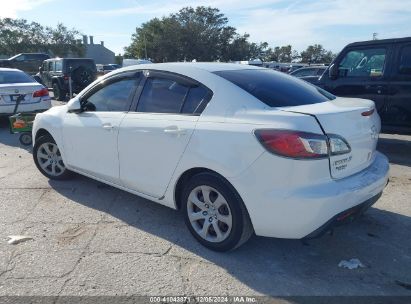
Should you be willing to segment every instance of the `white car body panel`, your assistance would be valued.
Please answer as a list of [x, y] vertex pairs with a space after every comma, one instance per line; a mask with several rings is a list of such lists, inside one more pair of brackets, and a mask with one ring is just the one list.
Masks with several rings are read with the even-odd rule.
[[[364, 202], [382, 191], [388, 181], [388, 160], [375, 150], [375, 131], [370, 131], [370, 127], [375, 126], [378, 135], [380, 128], [379, 116], [376, 112], [370, 117], [361, 117], [360, 112], [372, 106], [372, 102], [340, 98], [334, 101], [304, 106], [277, 108], [271, 108], [230, 82], [210, 72], [228, 69], [255, 69], [249, 66], [218, 64], [181, 64], [148, 64], [116, 70], [94, 82], [66, 106], [57, 107], [37, 116], [33, 128], [33, 139], [40, 129], [47, 130], [54, 138], [61, 151], [64, 162], [69, 169], [172, 208], [178, 207], [175, 197], [175, 189], [180, 177], [190, 169], [203, 168], [214, 171], [227, 179], [239, 193], [244, 202], [257, 235], [290, 238], [302, 238], [321, 226], [332, 217], [342, 211]], [[120, 72], [138, 70], [163, 70], [184, 75], [200, 82], [213, 91], [213, 97], [200, 116], [142, 113], [67, 113], [67, 107], [96, 84]], [[340, 175], [330, 172], [330, 162], [328, 158], [312, 160], [297, 160], [283, 157], [269, 153], [258, 141], [253, 132], [264, 128], [287, 129], [322, 134], [322, 128], [353, 140], [352, 156], [356, 164]], [[341, 111], [346, 113], [344, 107], [351, 107], [359, 122], [347, 126], [351, 113], [339, 122]], [[370, 151], [373, 155], [366, 160], [361, 158]], [[114, 128], [108, 130], [103, 127], [109, 122]], [[319, 126], [317, 118], [325, 125]], [[356, 130], [361, 131], [357, 139]], [[83, 158], [76, 157], [82, 153]], [[80, 149], [88, 149], [84, 153]], [[357, 122], [355, 118], [350, 122]]]
[[80, 172], [88, 173], [105, 180], [113, 183], [120, 184], [119, 177], [119, 166], [117, 142], [120, 124], [126, 113], [121, 112], [85, 112], [80, 114], [67, 113], [64, 118], [64, 128], [62, 129], [63, 143], [63, 147], [66, 157], [65, 162], [69, 168], [73, 168]]
[[[127, 113], [121, 125], [121, 131], [118, 138], [118, 145], [120, 165], [120, 174], [121, 184], [125, 187], [148, 195], [157, 198], [162, 197], [175, 170], [185, 150], [196, 125], [199, 116], [164, 114], [140, 113]], [[140, 171], [143, 174], [135, 174]]]

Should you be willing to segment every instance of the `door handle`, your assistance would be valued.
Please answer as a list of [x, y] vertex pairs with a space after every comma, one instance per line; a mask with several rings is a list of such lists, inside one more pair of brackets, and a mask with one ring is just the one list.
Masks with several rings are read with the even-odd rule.
[[181, 136], [179, 135], [184, 135], [186, 134], [186, 130], [185, 129], [181, 129], [176, 126], [169, 126], [171, 127], [167, 127], [164, 129], [164, 133], [166, 133], [172, 135], [176, 135]]
[[104, 130], [110, 131], [114, 129], [115, 127], [110, 124], [110, 123], [106, 123], [102, 125], [103, 129], [106, 129]]

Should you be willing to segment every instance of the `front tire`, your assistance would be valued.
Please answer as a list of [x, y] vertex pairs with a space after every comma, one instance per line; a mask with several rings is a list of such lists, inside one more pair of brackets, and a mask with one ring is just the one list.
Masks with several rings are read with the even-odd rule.
[[38, 169], [42, 174], [50, 179], [59, 180], [64, 180], [70, 178], [72, 174], [65, 166], [59, 149], [55, 141], [50, 135], [46, 135], [39, 138], [35, 143], [33, 150], [33, 158], [36, 165]]
[[189, 230], [196, 239], [203, 245], [211, 250], [220, 251], [226, 251], [234, 249], [240, 246], [248, 240], [253, 233], [252, 225], [248, 213], [240, 196], [230, 184], [223, 178], [216, 174], [207, 172], [198, 174], [191, 178], [185, 187], [182, 194], [183, 203], [182, 207], [186, 224]]

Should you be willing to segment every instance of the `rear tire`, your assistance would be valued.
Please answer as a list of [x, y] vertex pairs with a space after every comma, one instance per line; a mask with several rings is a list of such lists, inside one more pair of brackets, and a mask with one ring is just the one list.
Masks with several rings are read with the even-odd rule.
[[53, 90], [54, 98], [59, 101], [64, 101], [66, 98], [67, 92], [61, 88], [57, 82], [54, 82], [52, 86]]
[[60, 151], [56, 143], [53, 138], [49, 135], [45, 135], [36, 140], [33, 150], [33, 158], [36, 165], [38, 169], [42, 174], [50, 179], [59, 180], [64, 180], [70, 178], [73, 173], [66, 168], [62, 159]]
[[247, 211], [241, 198], [235, 189], [222, 177], [214, 173], [207, 172], [198, 174], [191, 178], [185, 186], [183, 191], [182, 198], [183, 202], [182, 209], [187, 227], [193, 236], [204, 246], [215, 251], [226, 251], [234, 249], [240, 246], [248, 240], [253, 233], [253, 228]]

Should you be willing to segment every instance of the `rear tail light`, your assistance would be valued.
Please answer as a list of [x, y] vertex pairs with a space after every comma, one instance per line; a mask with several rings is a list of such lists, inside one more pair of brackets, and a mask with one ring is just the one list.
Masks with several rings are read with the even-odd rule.
[[270, 152], [282, 156], [298, 159], [315, 159], [328, 157], [330, 155], [334, 155], [348, 153], [351, 151], [350, 147], [346, 140], [340, 136], [331, 134], [327, 136], [319, 134], [299, 131], [287, 130], [265, 129], [255, 130], [255, 135], [261, 144]]
[[361, 113], [362, 116], [370, 116], [374, 113], [375, 109], [374, 108], [372, 109]]
[[327, 137], [323, 135], [305, 132], [286, 130], [263, 129], [261, 130], [256, 130], [255, 134], [260, 142], [268, 151], [278, 155], [294, 158], [322, 158], [328, 156]]
[[338, 155], [347, 153], [351, 152], [351, 148], [347, 141], [342, 137], [338, 135], [332, 134], [328, 134], [329, 141], [330, 153], [332, 155]]
[[49, 94], [48, 90], [47, 88], [43, 88], [40, 90], [36, 91], [33, 93], [33, 97], [41, 97], [48, 96]]

